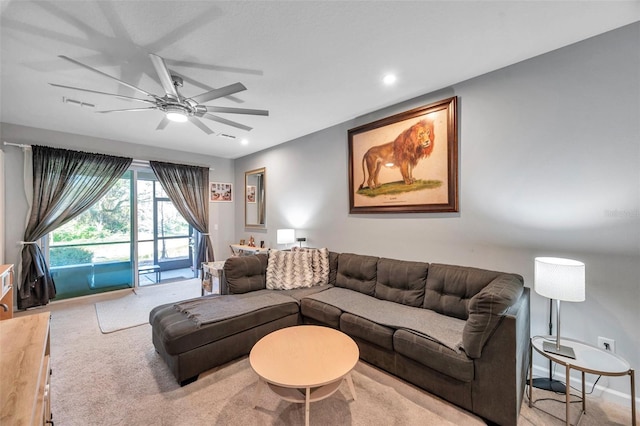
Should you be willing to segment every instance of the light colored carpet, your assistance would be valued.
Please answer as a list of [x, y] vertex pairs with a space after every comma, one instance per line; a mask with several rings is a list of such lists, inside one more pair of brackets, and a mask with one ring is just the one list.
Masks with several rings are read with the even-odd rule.
[[[270, 391], [263, 390], [257, 408], [252, 407], [257, 377], [251, 368], [246, 357], [202, 374], [198, 381], [181, 388], [155, 350], [151, 342], [151, 326], [147, 324], [109, 334], [101, 334], [91, 306], [67, 306], [62, 309], [52, 309], [51, 337], [52, 387], [52, 407], [54, 423], [67, 426], [106, 425], [243, 425], [304, 425], [304, 405], [286, 402]], [[352, 374], [357, 400], [353, 401], [347, 385], [343, 384], [335, 394], [325, 400], [311, 404], [310, 425], [451, 425], [455, 424], [484, 425], [477, 418], [364, 363], [359, 363]]]
[[104, 334], [141, 325], [148, 322], [150, 310], [159, 305], [197, 297], [201, 295], [201, 282], [198, 278], [170, 283], [139, 288], [121, 297], [95, 303], [95, 308], [100, 329]]
[[[154, 425], [178, 426], [221, 425], [291, 425], [304, 424], [304, 406], [283, 401], [270, 391], [263, 391], [256, 410], [252, 408], [256, 376], [250, 368], [247, 357], [202, 374], [199, 380], [184, 387], [179, 386], [153, 347], [151, 340], [151, 326], [147, 323], [115, 333], [101, 334], [93, 303], [85, 299], [50, 305], [42, 310], [51, 310], [51, 364], [53, 372], [51, 387], [53, 418], [56, 424], [68, 426], [105, 425], [135, 426]], [[353, 401], [346, 384], [330, 398], [311, 404], [311, 425], [484, 425], [481, 419], [360, 361], [352, 374], [358, 400]], [[619, 406], [589, 395], [586, 415], [581, 421], [582, 426], [609, 425], [629, 425], [631, 419], [629, 406]], [[529, 408], [525, 396], [517, 425], [563, 425], [564, 404], [554, 401], [539, 401], [536, 408]], [[545, 391], [535, 390], [535, 398], [563, 398]], [[578, 404], [572, 404], [572, 414], [577, 416]]]

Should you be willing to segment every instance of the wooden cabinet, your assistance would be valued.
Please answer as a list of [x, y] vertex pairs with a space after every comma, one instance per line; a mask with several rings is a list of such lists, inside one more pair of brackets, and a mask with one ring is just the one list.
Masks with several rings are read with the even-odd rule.
[[0, 282], [1, 288], [0, 305], [0, 320], [8, 319], [13, 317], [13, 299], [14, 277], [14, 272], [13, 265], [9, 264], [5, 265], [0, 265]]
[[49, 386], [50, 382], [50, 314], [46, 312], [41, 314], [28, 315], [0, 321], [0, 425], [21, 425], [28, 426], [48, 424], [51, 419]]

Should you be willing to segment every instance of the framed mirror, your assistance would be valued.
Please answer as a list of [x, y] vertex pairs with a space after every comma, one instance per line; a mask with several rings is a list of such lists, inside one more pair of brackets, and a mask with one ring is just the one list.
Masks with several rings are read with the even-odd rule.
[[266, 168], [262, 168], [245, 172], [245, 227], [258, 228], [266, 228]]

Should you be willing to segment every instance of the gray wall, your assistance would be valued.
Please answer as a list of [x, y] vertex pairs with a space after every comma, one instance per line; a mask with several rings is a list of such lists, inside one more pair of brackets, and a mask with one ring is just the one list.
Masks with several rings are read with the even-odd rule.
[[[234, 165], [232, 160], [215, 157], [132, 144], [123, 142], [83, 136], [10, 124], [0, 123], [0, 140], [12, 143], [41, 145], [114, 155], [129, 156], [139, 160], [152, 160], [209, 167], [213, 169], [210, 173], [210, 181], [233, 182]], [[5, 154], [5, 193], [6, 197], [5, 224], [5, 262], [17, 264], [20, 247], [16, 242], [22, 240], [27, 212], [27, 205], [23, 188], [23, 154], [20, 148], [2, 145], [1, 147]], [[226, 258], [229, 244], [234, 240], [234, 209], [231, 203], [209, 203], [210, 232], [216, 258]]]
[[[276, 228], [294, 227], [298, 236], [307, 236], [308, 246], [395, 258], [467, 265], [519, 273], [525, 277], [526, 285], [532, 288], [534, 256], [561, 256], [585, 261], [587, 271], [586, 302], [563, 304], [562, 332], [566, 336], [596, 344], [598, 335], [615, 339], [617, 353], [626, 358], [636, 370], [640, 367], [640, 222], [640, 24], [635, 24], [582, 42], [355, 119], [256, 154], [235, 160], [235, 184], [242, 189], [245, 171], [265, 166], [267, 191], [267, 231], [261, 232], [244, 228], [241, 220], [236, 221], [235, 240], [252, 235], [276, 248]], [[459, 96], [459, 129], [460, 213], [447, 214], [348, 214], [347, 129], [451, 96]], [[532, 334], [547, 334], [548, 301], [533, 292], [531, 305]], [[610, 387], [609, 397], [629, 393], [629, 378], [602, 378], [599, 383]], [[536, 355], [536, 374], [545, 374], [548, 363]], [[243, 218], [242, 203], [236, 203], [236, 218]]]

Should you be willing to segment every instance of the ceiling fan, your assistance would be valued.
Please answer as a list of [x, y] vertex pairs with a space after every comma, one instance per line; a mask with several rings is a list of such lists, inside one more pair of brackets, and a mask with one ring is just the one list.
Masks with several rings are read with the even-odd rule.
[[251, 127], [218, 116], [211, 113], [224, 113], [268, 116], [270, 112], [266, 110], [210, 106], [204, 104], [210, 101], [237, 93], [247, 89], [242, 83], [236, 83], [216, 89], [188, 98], [179, 93], [178, 88], [184, 86], [182, 77], [170, 73], [163, 58], [154, 54], [149, 54], [162, 86], [165, 92], [164, 96], [158, 96], [66, 56], [60, 54], [60, 58], [85, 68], [93, 72], [116, 81], [125, 86], [147, 96], [145, 99], [52, 83], [48, 83], [52, 86], [98, 94], [113, 96], [118, 98], [145, 103], [146, 107], [100, 111], [97, 113], [134, 112], [156, 110], [162, 111], [165, 115], [156, 128], [158, 130], [164, 129], [170, 121], [181, 122], [190, 121], [208, 135], [216, 133], [203, 123], [199, 118], [204, 118], [250, 132]]

